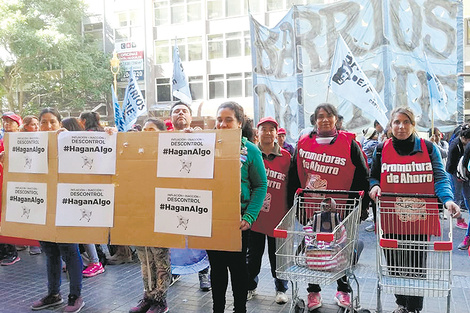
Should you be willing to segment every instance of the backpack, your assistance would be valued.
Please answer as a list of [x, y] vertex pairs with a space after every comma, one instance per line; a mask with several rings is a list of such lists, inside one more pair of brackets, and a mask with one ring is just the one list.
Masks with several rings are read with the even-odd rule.
[[458, 163], [457, 168], [456, 175], [458, 179], [465, 181], [469, 181], [470, 173], [470, 167], [469, 169], [470, 162], [465, 165], [463, 163], [464, 156], [461, 156]]

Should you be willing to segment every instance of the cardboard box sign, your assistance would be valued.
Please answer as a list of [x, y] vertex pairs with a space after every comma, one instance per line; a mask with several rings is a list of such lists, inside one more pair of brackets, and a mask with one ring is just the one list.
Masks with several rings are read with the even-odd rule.
[[[46, 241], [78, 243], [109, 243], [119, 245], [126, 245], [208, 249], [214, 250], [241, 251], [240, 212], [240, 130], [211, 130], [187, 134], [164, 132], [118, 133], [116, 145], [116, 175], [86, 174], [58, 174], [58, 148], [57, 133], [53, 132], [48, 133], [48, 174], [8, 172], [8, 155], [5, 156], [2, 200], [2, 212], [0, 230], [1, 235]], [[22, 193], [28, 194], [29, 200], [38, 202], [30, 205], [33, 209], [40, 208], [40, 196], [32, 196], [43, 193], [48, 195], [45, 197], [46, 209], [45, 224], [13, 221], [7, 221], [7, 191], [11, 200], [18, 200]], [[197, 176], [197, 171], [206, 173], [211, 156], [206, 155], [204, 159], [193, 159], [184, 151], [198, 149], [195, 153], [202, 156], [199, 144], [190, 145], [198, 140], [202, 142], [202, 138], [215, 140], [213, 154], [214, 165], [212, 178], [189, 178], [180, 173], [185, 171]], [[102, 225], [96, 219], [105, 207], [110, 212], [106, 196], [110, 185], [114, 186], [114, 208], [111, 227], [87, 227], [88, 223], [96, 223]], [[56, 214], [65, 225], [81, 208], [78, 203], [84, 207], [91, 203], [98, 206], [92, 213], [81, 211], [79, 226], [56, 226]], [[175, 146], [174, 150], [165, 150], [165, 163], [158, 165], [159, 153], [159, 139], [162, 133], [166, 142], [170, 135]], [[23, 203], [14, 203], [17, 207], [9, 212], [11, 217], [15, 211], [17, 219], [31, 210]], [[156, 226], [169, 226], [158, 223], [169, 223], [179, 234], [155, 232]], [[157, 177], [157, 166], [165, 172], [175, 167], [176, 177]], [[72, 195], [86, 195], [80, 198], [68, 199], [58, 197], [58, 191]], [[156, 188], [160, 196], [166, 190], [167, 199], [157, 199], [160, 208], [156, 208]], [[96, 197], [86, 197], [87, 193], [74, 192], [82, 189], [95, 191]], [[9, 151], [10, 137], [8, 132], [5, 137], [5, 151]], [[165, 217], [155, 220], [157, 209], [165, 213]], [[192, 230], [191, 234], [201, 232], [205, 235], [187, 235], [184, 229]], [[70, 210], [70, 216], [64, 214], [61, 210]], [[13, 207], [10, 200], [9, 210]], [[86, 188], [91, 184], [94, 188]], [[180, 207], [178, 201], [183, 201]], [[66, 209], [63, 203], [67, 203]]]

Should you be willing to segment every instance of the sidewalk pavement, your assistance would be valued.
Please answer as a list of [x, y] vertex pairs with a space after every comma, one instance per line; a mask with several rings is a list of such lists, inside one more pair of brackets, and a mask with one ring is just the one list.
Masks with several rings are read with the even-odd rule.
[[[106, 266], [106, 272], [92, 278], [84, 278], [83, 283], [82, 295], [86, 304], [81, 312], [87, 313], [128, 312], [129, 308], [137, 304], [143, 293], [143, 285], [140, 272], [140, 265], [135, 263], [110, 266]], [[30, 305], [36, 300], [46, 295], [47, 287], [45, 254], [31, 256], [26, 250], [18, 253], [22, 260], [14, 265], [0, 267], [0, 313], [14, 313], [31, 312]], [[211, 292], [203, 292], [199, 290], [198, 274], [185, 275], [169, 289], [167, 299], [171, 313], [208, 313], [212, 311], [212, 303]], [[362, 308], [375, 312], [377, 300], [376, 257], [375, 234], [365, 232], [364, 228], [370, 224], [365, 222], [360, 225], [359, 238], [364, 241], [365, 247], [355, 272], [359, 283], [360, 299]], [[470, 296], [470, 283], [468, 270], [470, 260], [466, 251], [460, 251], [455, 248], [463, 238], [466, 231], [454, 228], [453, 283], [451, 306], [451, 312], [470, 312], [469, 300]], [[258, 295], [247, 303], [247, 311], [254, 313], [281, 312], [285, 313], [289, 312], [291, 301], [283, 306], [275, 303], [274, 283], [271, 276], [268, 260], [266, 254], [263, 260], [262, 269], [259, 277], [260, 281], [257, 289]], [[328, 286], [322, 286], [323, 307], [316, 310], [315, 313], [331, 313], [342, 312], [333, 299], [337, 287], [333, 284]], [[446, 311], [446, 298], [426, 298], [423, 313], [441, 313]], [[383, 312], [391, 312], [395, 309], [394, 296], [390, 294], [382, 294], [382, 302]], [[229, 286], [227, 293], [227, 303], [226, 312], [233, 312], [233, 300]], [[62, 277], [62, 295], [66, 298], [69, 288], [65, 272]], [[306, 286], [299, 284], [299, 295], [306, 300]], [[64, 304], [52, 310], [44, 310], [40, 312], [63, 312]], [[291, 285], [287, 295], [292, 298]]]

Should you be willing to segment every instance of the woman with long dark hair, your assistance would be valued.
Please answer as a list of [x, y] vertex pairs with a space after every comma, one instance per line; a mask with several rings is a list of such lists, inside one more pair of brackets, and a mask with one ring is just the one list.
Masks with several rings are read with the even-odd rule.
[[86, 131], [104, 131], [104, 129], [100, 124], [100, 116], [97, 112], [93, 112], [89, 111], [91, 112], [84, 112], [80, 114], [79, 120], [83, 127]]

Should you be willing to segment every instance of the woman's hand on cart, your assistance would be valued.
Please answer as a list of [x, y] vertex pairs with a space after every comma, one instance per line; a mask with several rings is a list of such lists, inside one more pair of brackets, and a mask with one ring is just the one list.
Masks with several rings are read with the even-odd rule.
[[381, 196], [381, 189], [379, 185], [374, 185], [370, 191], [369, 190], [369, 195], [372, 200], [376, 201], [376, 198], [380, 196]]
[[242, 219], [241, 223], [240, 224], [240, 230], [244, 231], [250, 229], [250, 225], [247, 221]]
[[445, 203], [445, 208], [448, 210], [452, 217], [457, 218], [459, 218], [461, 215], [460, 208], [454, 201], [450, 200]]

